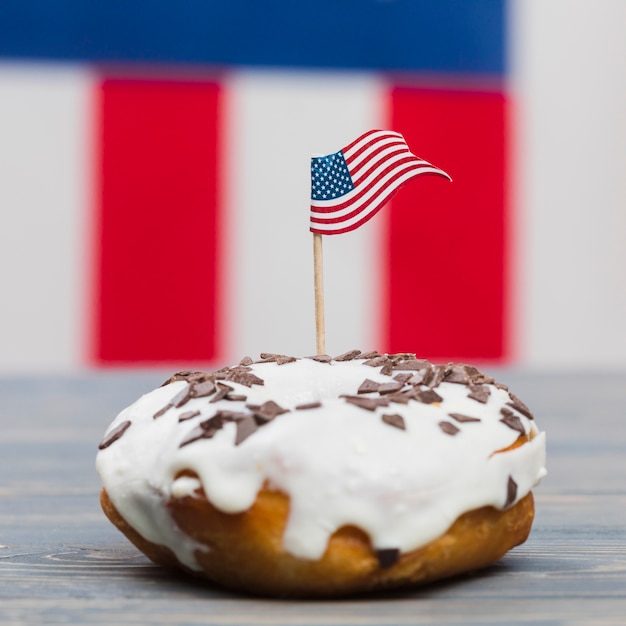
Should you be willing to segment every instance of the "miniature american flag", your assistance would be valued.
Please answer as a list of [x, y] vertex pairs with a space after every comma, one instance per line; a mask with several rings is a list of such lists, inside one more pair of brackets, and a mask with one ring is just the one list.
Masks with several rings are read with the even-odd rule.
[[402, 135], [394, 131], [370, 130], [338, 152], [329, 155], [311, 158], [311, 201], [310, 230], [314, 233], [327, 235], [344, 233], [355, 229], [373, 217], [401, 186], [414, 177], [424, 174], [439, 175], [451, 180], [448, 174], [411, 153]]

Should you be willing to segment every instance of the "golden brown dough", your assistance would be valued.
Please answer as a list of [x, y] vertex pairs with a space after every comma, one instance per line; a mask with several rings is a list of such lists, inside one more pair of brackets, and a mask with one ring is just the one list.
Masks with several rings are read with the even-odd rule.
[[[200, 574], [219, 584], [254, 594], [289, 597], [326, 597], [413, 586], [484, 568], [500, 558], [509, 550], [525, 541], [530, 531], [534, 515], [533, 497], [531, 492], [511, 508], [501, 511], [491, 507], [484, 507], [461, 515], [444, 535], [422, 548], [402, 555], [396, 563], [388, 567], [382, 567], [365, 534], [355, 527], [343, 527], [333, 534], [323, 557], [319, 560], [308, 560], [295, 557], [282, 549], [282, 536], [288, 513], [289, 501], [282, 493], [263, 489], [252, 507], [244, 513], [232, 515], [221, 512], [211, 505], [201, 493], [170, 501], [168, 506], [175, 521], [182, 531], [207, 546], [207, 551], [197, 551], [196, 557], [203, 569]], [[108, 518], [143, 552], [157, 564], [182, 567], [170, 550], [145, 540], [121, 517], [103, 488], [101, 495], [102, 507]]]

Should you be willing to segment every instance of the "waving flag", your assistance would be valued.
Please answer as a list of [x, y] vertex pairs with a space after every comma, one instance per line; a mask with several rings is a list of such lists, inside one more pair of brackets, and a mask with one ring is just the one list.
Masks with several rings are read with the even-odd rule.
[[311, 232], [318, 234], [338, 234], [348, 232], [357, 228], [373, 217], [401, 186], [413, 178], [425, 174], [439, 175], [451, 180], [448, 174], [410, 152], [409, 148], [401, 134], [393, 131], [373, 130], [362, 135], [340, 151], [326, 156], [311, 158]]

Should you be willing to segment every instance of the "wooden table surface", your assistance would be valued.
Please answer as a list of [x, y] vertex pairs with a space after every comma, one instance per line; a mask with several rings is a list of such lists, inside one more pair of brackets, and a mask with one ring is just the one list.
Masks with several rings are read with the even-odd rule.
[[267, 600], [238, 596], [184, 577], [175, 577], [149, 562], [106, 520], [97, 503], [100, 484], [94, 469], [95, 450], [106, 427], [119, 410], [166, 379], [164, 372], [104, 373], [68, 378], [0, 378], [0, 623], [5, 624], [428, 624], [626, 624], [626, 373], [537, 373], [508, 370], [492, 372], [533, 408], [539, 427], [548, 434], [548, 476], [535, 491], [537, 515], [530, 539], [484, 572], [400, 594], [335, 601], [312, 602]]

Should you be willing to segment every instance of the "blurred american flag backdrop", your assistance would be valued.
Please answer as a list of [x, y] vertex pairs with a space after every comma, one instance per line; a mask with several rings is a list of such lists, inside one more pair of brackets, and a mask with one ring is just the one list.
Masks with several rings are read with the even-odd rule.
[[352, 349], [413, 352], [432, 359], [537, 367], [626, 366], [626, 37], [626, 3], [621, 0], [329, 0], [109, 1], [29, 3], [4, 0], [0, 14], [0, 373], [68, 372], [87, 367], [219, 364], [263, 351], [302, 355], [315, 352], [311, 233], [309, 229], [310, 157], [336, 151], [370, 128], [387, 128], [403, 134], [412, 152], [447, 171], [455, 182], [424, 176], [402, 189], [382, 211], [357, 231], [324, 239], [327, 349], [333, 355]]

